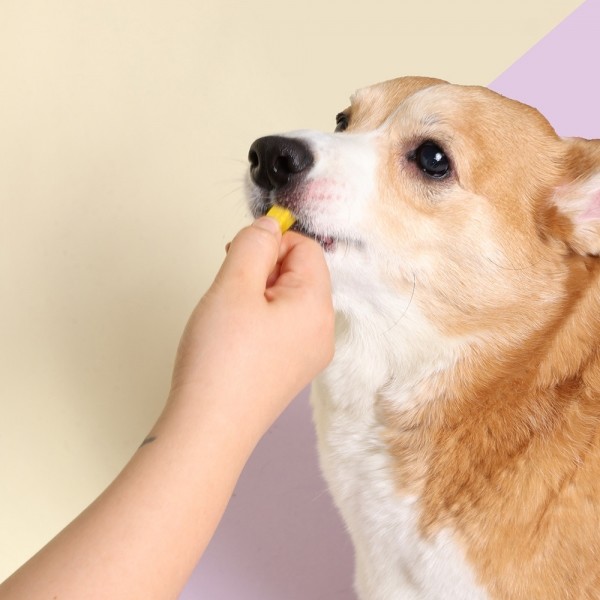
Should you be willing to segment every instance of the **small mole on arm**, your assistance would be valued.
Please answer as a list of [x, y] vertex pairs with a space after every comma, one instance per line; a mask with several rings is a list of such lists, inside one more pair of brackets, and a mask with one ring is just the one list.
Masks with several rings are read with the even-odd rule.
[[156, 436], [150, 435], [151, 436], [146, 437], [140, 446], [140, 448], [155, 441], [157, 438]]

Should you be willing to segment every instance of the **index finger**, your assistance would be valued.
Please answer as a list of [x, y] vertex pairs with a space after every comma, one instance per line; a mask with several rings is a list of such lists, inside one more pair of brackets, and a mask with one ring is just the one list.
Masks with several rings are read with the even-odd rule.
[[329, 290], [331, 286], [329, 272], [322, 247], [314, 240], [296, 232], [286, 232], [283, 237], [279, 253], [280, 270], [277, 285], [296, 285], [307, 282], [317, 285]]

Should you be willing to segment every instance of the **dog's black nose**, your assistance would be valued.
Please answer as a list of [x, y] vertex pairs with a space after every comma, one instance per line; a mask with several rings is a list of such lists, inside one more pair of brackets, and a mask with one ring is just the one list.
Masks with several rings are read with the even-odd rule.
[[249, 151], [248, 158], [250, 162], [250, 173], [254, 182], [263, 189], [270, 190], [282, 188], [293, 180], [296, 176], [312, 166], [314, 158], [307, 144], [301, 140], [279, 136], [267, 136], [258, 139], [253, 143]]

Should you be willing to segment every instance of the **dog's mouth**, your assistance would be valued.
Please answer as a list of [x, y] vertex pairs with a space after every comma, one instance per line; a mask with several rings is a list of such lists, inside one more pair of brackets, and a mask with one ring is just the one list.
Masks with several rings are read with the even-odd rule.
[[[309, 220], [300, 215], [296, 214], [300, 211], [294, 211], [296, 219], [290, 230], [299, 233], [316, 241], [319, 243], [325, 252], [333, 252], [341, 240], [331, 235], [327, 235], [316, 232], [314, 228], [307, 222]], [[258, 214], [254, 212], [255, 217], [267, 215], [268, 210], [274, 205], [270, 202], [266, 205], [262, 205], [258, 212]], [[281, 202], [277, 204], [284, 206], [289, 205], [289, 202]]]
[[327, 253], [334, 253], [339, 247], [344, 248], [353, 247], [359, 249], [364, 247], [364, 243], [357, 238], [328, 230], [320, 226], [315, 226], [315, 219], [311, 215], [306, 213], [306, 209], [302, 207], [302, 203], [296, 201], [288, 195], [283, 200], [274, 196], [272, 191], [269, 198], [261, 198], [250, 207], [255, 218], [266, 215], [270, 208], [275, 204], [288, 208], [294, 215], [296, 219], [290, 230], [299, 233], [316, 241], [323, 249]]
[[336, 248], [338, 240], [331, 236], [326, 236], [318, 234], [312, 231], [301, 221], [296, 221], [291, 228], [292, 231], [295, 231], [318, 242], [322, 247], [325, 252], [333, 252]]

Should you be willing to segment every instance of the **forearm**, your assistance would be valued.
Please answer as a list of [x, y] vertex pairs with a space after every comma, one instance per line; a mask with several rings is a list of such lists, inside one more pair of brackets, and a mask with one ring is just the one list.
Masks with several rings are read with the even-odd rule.
[[171, 400], [151, 433], [151, 441], [140, 448], [117, 478], [96, 501], [42, 550], [0, 587], [1, 600], [56, 598], [62, 600], [86, 598], [91, 599], [164, 599], [177, 597], [174, 591], [182, 588], [209, 541], [230, 497], [238, 477], [257, 439], [248, 433], [248, 424], [236, 423], [225, 413], [214, 410], [212, 404], [179, 398]]

